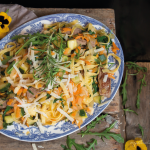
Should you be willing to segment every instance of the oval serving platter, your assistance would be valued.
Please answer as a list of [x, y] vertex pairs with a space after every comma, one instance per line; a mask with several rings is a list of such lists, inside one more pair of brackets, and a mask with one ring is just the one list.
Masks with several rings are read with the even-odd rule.
[[[79, 130], [78, 126], [74, 125], [70, 122], [60, 121], [54, 126], [44, 126], [45, 129], [43, 134], [40, 132], [39, 128], [35, 126], [24, 128], [18, 124], [14, 123], [5, 130], [0, 130], [0, 133], [11, 138], [22, 141], [31, 142], [37, 142], [48, 141], [60, 138], [68, 135], [78, 130]], [[14, 35], [25, 34], [32, 34], [42, 30], [43, 26], [43, 24], [47, 24], [57, 22], [64, 22], [62, 21], [70, 22], [74, 20], [79, 20], [80, 24], [84, 26], [88, 23], [92, 23], [96, 29], [100, 29], [103, 28], [108, 33], [112, 32], [111, 31], [108, 27], [103, 24], [95, 19], [92, 18], [84, 15], [69, 13], [65, 13], [61, 14], [55, 14], [41, 17], [33, 20], [22, 25], [11, 32], [5, 37], [0, 41], [0, 50], [4, 48], [5, 44], [12, 41], [11, 39]], [[98, 108], [98, 104], [94, 104], [94, 112], [92, 116], [88, 115], [88, 117], [82, 124], [80, 129], [87, 125], [88, 124], [104, 111], [104, 110], [109, 104], [114, 97], [120, 85], [122, 79], [124, 67], [124, 57], [122, 48], [119, 41], [115, 35], [115, 39], [112, 40], [114, 41], [117, 46], [120, 50], [117, 51], [117, 56], [119, 56], [121, 60], [121, 64], [118, 71], [114, 74], [115, 80], [111, 80], [111, 94], [110, 98], [105, 98], [103, 102], [105, 104], [99, 107]], [[117, 62], [111, 57], [109, 57], [109, 62], [115, 61], [115, 62], [117, 66]], [[110, 51], [109, 49], [109, 53], [112, 53], [111, 49]], [[25, 133], [30, 133], [28, 134]]]

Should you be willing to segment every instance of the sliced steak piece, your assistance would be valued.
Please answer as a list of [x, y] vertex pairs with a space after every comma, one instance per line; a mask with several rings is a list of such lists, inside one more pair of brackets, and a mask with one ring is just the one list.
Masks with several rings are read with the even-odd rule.
[[82, 46], [87, 44], [87, 41], [83, 39], [77, 39], [77, 45], [80, 46], [81, 45]]
[[7, 105], [7, 101], [9, 100], [5, 100], [5, 101], [0, 99], [0, 109], [2, 109], [6, 108]]
[[99, 94], [104, 96], [108, 98], [110, 97], [111, 93], [111, 79], [109, 78], [108, 77], [106, 82], [103, 82], [104, 76], [108, 73], [104, 73], [103, 74], [102, 69], [101, 67], [100, 70], [98, 77], [98, 82], [99, 90]]
[[73, 33], [73, 35], [80, 33], [82, 33], [82, 30], [80, 28], [76, 28]]
[[31, 94], [28, 90], [27, 93], [27, 97], [29, 100], [33, 98], [42, 91], [40, 90], [42, 89], [37, 89], [33, 87], [29, 88], [29, 90], [34, 94]]

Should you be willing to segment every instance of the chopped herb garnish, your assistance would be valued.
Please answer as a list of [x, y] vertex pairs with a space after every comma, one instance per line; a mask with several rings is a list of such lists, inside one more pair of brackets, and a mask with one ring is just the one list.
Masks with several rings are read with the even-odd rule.
[[30, 90], [29, 88], [31, 88], [31, 86], [29, 86], [28, 89], [29, 92], [33, 95], [34, 95]]
[[123, 110], [125, 111], [126, 113], [126, 111], [135, 113], [137, 115], [138, 115], [135, 111], [128, 108], [124, 109]]
[[143, 138], [144, 135], [144, 131], [143, 127], [139, 124], [138, 125], [141, 131], [142, 135]]

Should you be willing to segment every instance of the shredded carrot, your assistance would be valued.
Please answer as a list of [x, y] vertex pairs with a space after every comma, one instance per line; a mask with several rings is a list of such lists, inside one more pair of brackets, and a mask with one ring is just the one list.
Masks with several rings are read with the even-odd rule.
[[55, 55], [56, 54], [52, 51], [51, 50], [51, 55]]
[[35, 97], [36, 99], [38, 97], [38, 93]]
[[16, 113], [16, 118], [20, 118], [21, 113], [21, 109], [18, 107], [17, 106]]
[[104, 52], [105, 50], [99, 52], [100, 55], [104, 54]]
[[22, 122], [24, 119], [24, 117], [21, 117]]
[[62, 91], [62, 88], [60, 87], [58, 87], [58, 91], [57, 94], [60, 95]]
[[97, 72], [98, 68], [96, 66], [94, 69], [93, 67], [92, 73]]
[[96, 57], [98, 58], [99, 56], [97, 53]]
[[23, 94], [27, 92], [27, 89], [24, 88], [22, 94], [23, 92]]
[[16, 77], [19, 77], [19, 75], [18, 73]]
[[91, 63], [89, 61], [85, 60], [85, 62], [87, 65], [91, 65]]
[[72, 113], [71, 116], [74, 117], [75, 117], [77, 112], [76, 111]]
[[14, 90], [14, 88], [11, 84], [10, 88], [13, 92]]
[[88, 43], [89, 39], [88, 38], [81, 35], [80, 35], [75, 38], [76, 40], [81, 38], [86, 40]]
[[42, 84], [38, 84], [38, 88], [41, 88], [42, 86]]
[[9, 99], [9, 102], [8, 100], [7, 105], [11, 105], [13, 101], [13, 99]]
[[71, 58], [73, 58], [76, 54], [74, 52], [72, 55], [71, 53]]
[[14, 112], [14, 108], [10, 109], [7, 113], [6, 111], [6, 115], [10, 114], [10, 113]]
[[63, 51], [64, 55], [68, 54], [68, 53], [70, 49], [71, 48], [66, 48], [64, 52]]
[[115, 74], [109, 73], [108, 72], [108, 77], [114, 79], [116, 78], [113, 76]]
[[29, 125], [30, 124], [26, 123], [27, 127], [29, 127]]
[[71, 28], [62, 28], [62, 33], [69, 31], [73, 31], [72, 30]]
[[0, 130], [3, 129], [3, 118], [1, 114], [0, 117]]
[[116, 55], [118, 49], [119, 50], [120, 50], [113, 41], [112, 43], [112, 50]]
[[21, 95], [23, 91], [23, 88], [20, 88], [18, 92], [17, 91], [17, 95]]
[[51, 91], [47, 91], [48, 94], [51, 94]]

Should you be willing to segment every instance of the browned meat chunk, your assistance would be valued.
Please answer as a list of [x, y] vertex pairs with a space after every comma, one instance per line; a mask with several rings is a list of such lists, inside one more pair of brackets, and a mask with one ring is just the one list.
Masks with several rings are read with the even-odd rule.
[[82, 32], [83, 31], [79, 28], [76, 28], [73, 33], [73, 35], [77, 34]]
[[[37, 89], [33, 87], [32, 87], [28, 89], [32, 92], [31, 94], [28, 90], [27, 93], [27, 97], [30, 101], [30, 98], [34, 98], [35, 96], [41, 92], [41, 89]], [[32, 93], [33, 93], [33, 94], [32, 95]]]
[[5, 100], [0, 100], [0, 109], [2, 109], [6, 108], [7, 104], [7, 102], [8, 100], [3, 101]]
[[77, 39], [77, 45], [80, 46], [81, 45], [82, 46], [87, 44], [87, 41], [83, 39]]
[[104, 96], [108, 98], [110, 97], [111, 93], [111, 79], [109, 78], [108, 77], [106, 82], [103, 82], [104, 76], [108, 73], [104, 73], [103, 74], [102, 69], [101, 67], [100, 70], [98, 77], [98, 82], [99, 90], [99, 94]]

